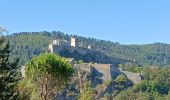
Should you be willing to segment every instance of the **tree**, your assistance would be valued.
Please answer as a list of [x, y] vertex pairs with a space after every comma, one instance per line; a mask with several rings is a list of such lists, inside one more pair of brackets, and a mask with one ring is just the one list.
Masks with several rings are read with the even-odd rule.
[[68, 63], [62, 58], [54, 54], [43, 53], [45, 54], [41, 54], [38, 56], [33, 58], [30, 62], [25, 65], [25, 75], [26, 75], [22, 81], [19, 85], [19, 89], [23, 95], [24, 93], [30, 98], [33, 99], [40, 99], [46, 100], [53, 99], [57, 92], [58, 94], [60, 91], [65, 85], [68, 81], [69, 77], [72, 76], [73, 72], [73, 70], [70, 64]]
[[80, 96], [79, 100], [93, 100], [94, 96], [93, 98], [94, 94], [93, 96], [94, 92], [95, 91], [91, 88], [90, 84], [91, 83], [87, 81], [83, 83], [81, 87]]
[[1, 34], [0, 39], [0, 99], [5, 100], [16, 100], [18, 96], [17, 93], [16, 88], [15, 88], [17, 84], [18, 80], [17, 73], [18, 61], [20, 60], [16, 59], [12, 62], [10, 62], [10, 52], [11, 52], [9, 43], [3, 35], [2, 37], [2, 33], [6, 31], [4, 28], [3, 30], [0, 26], [0, 36]]
[[144, 79], [142, 83], [142, 86], [146, 87], [142, 89], [144, 90], [142, 91], [154, 92], [158, 92], [160, 94], [168, 94], [168, 92], [170, 89], [170, 68], [168, 67], [158, 68], [147, 67], [143, 69], [145, 70], [144, 71], [143, 73]]
[[[129, 89], [125, 91], [123, 91], [116, 96], [117, 97], [113, 99], [115, 100], [150, 100], [149, 94], [145, 92], [133, 93], [135, 92], [130, 89]], [[151, 100], [152, 100], [152, 99], [151, 98]]]

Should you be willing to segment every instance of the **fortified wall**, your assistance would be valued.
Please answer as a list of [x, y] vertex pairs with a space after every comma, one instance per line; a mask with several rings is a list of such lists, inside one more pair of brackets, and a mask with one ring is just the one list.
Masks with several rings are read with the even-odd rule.
[[[88, 53], [86, 52], [90, 51], [91, 47], [90, 45], [86, 48], [81, 48], [76, 45], [76, 39], [72, 37], [71, 36], [70, 41], [57, 39], [52, 41], [49, 45], [48, 50], [50, 53], [60, 53], [58, 52], [65, 49], [69, 49], [71, 51], [75, 51], [76, 50], [83, 54]], [[88, 51], [86, 50], [84, 49], [88, 49]]]
[[96, 64], [84, 63], [82, 64], [74, 64], [74, 68], [77, 69], [79, 69], [79, 71], [83, 71], [88, 72], [91, 76], [102, 80], [103, 81], [111, 80], [115, 79], [118, 74], [120, 74], [120, 73], [119, 69], [111, 64]]

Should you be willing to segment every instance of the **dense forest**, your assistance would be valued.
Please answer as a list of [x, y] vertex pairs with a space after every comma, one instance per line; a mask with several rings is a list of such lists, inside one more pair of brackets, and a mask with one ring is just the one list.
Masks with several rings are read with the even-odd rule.
[[101, 40], [93, 38], [88, 38], [75, 35], [69, 35], [59, 31], [55, 31], [51, 32], [44, 31], [42, 32], [28, 32], [14, 33], [6, 37], [9, 39], [11, 46], [12, 51], [13, 49], [12, 56], [13, 57], [20, 57], [20, 64], [24, 64], [34, 56], [47, 51], [48, 45], [52, 40], [57, 39], [64, 39], [70, 41], [70, 37], [74, 36], [76, 39], [76, 45], [80, 47], [87, 48], [89, 44], [90, 45], [92, 50], [95, 50], [105, 54], [110, 57], [113, 57], [119, 59], [123, 59], [135, 62], [142, 66], [148, 65], [151, 66], [169, 66], [170, 64], [170, 46], [169, 44], [157, 43], [152, 44], [136, 45], [123, 45], [119, 43], [114, 43], [110, 41]]

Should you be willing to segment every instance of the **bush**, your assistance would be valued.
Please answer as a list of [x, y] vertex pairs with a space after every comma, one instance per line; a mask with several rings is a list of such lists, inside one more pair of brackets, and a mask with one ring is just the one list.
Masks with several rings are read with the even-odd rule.
[[122, 75], [118, 75], [115, 80], [115, 82], [119, 83], [123, 83], [127, 81], [127, 79], [124, 75], [120, 74]]

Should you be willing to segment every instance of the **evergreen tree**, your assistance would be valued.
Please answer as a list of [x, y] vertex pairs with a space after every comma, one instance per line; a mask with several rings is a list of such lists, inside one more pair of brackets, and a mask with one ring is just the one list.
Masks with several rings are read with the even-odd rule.
[[9, 61], [10, 51], [11, 53], [9, 42], [5, 39], [6, 38], [2, 36], [2, 34], [4, 31], [5, 30], [0, 30], [0, 35], [1, 33], [0, 40], [0, 99], [5, 100], [16, 100], [17, 98], [17, 93], [15, 89], [18, 79], [17, 76], [17, 71], [18, 59], [17, 59], [13, 62], [12, 63]]
[[65, 86], [72, 75], [73, 74], [73, 70], [70, 64], [65, 61], [66, 60], [54, 54], [43, 53], [38, 56], [33, 58], [32, 59], [30, 62], [25, 65], [25, 72], [26, 76], [23, 79], [19, 84], [18, 87], [20, 92], [25, 100], [25, 96], [27, 98], [29, 98], [29, 100], [50, 100], [54, 98], [56, 94], [60, 92]]

